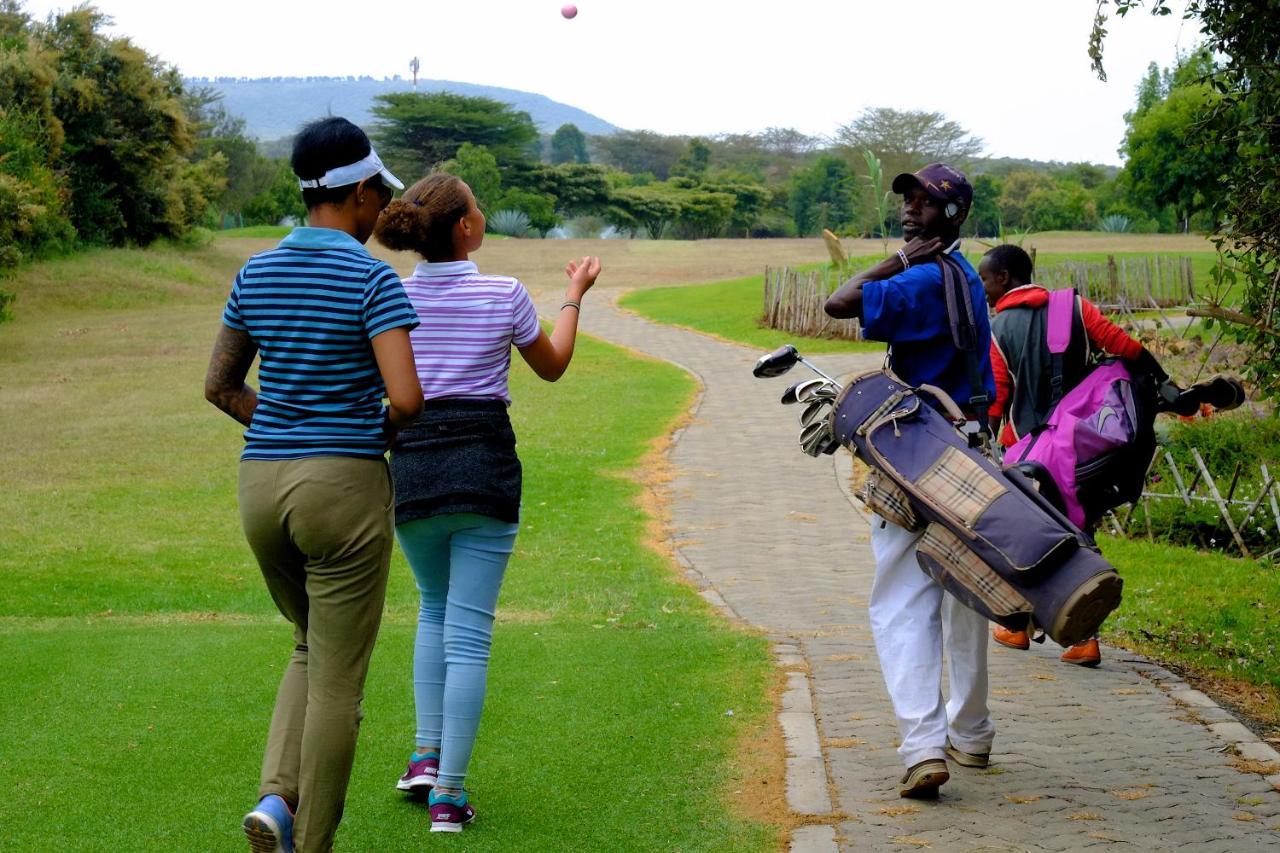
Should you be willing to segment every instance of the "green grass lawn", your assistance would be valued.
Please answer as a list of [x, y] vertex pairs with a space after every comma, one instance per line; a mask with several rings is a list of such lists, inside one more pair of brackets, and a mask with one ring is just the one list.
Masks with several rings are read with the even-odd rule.
[[1280, 616], [1275, 605], [1280, 599], [1280, 575], [1273, 566], [1201, 552], [1189, 548], [1107, 537], [1100, 541], [1105, 555], [1125, 577], [1124, 603], [1104, 625], [1106, 638], [1193, 670], [1197, 674], [1243, 682], [1263, 688], [1250, 710], [1274, 726], [1280, 727]]
[[[0, 466], [5, 473], [0, 512], [0, 749], [0, 849], [153, 850], [241, 850], [238, 821], [252, 801], [275, 684], [291, 648], [290, 628], [276, 615], [240, 532], [234, 492], [241, 428], [202, 400], [202, 378], [222, 299], [241, 258], [217, 241], [210, 248], [96, 252], [29, 268], [13, 284], [19, 295], [18, 320], [0, 327]], [[567, 376], [554, 386], [539, 382], [518, 362], [513, 372], [514, 418], [525, 468], [524, 524], [500, 603], [488, 702], [469, 782], [480, 817], [459, 850], [775, 850], [780, 828], [743, 818], [731, 806], [736, 753], [768, 725], [771, 668], [765, 641], [726, 624], [643, 543], [647, 522], [630, 472], [693, 394], [691, 379], [677, 369], [587, 339]], [[429, 843], [427, 812], [392, 789], [413, 743], [410, 661], [417, 596], [399, 552], [393, 561], [387, 615], [370, 674], [359, 749], [339, 845], [349, 850], [403, 850]]]
[[[785, 343], [794, 343], [805, 353], [862, 351], [883, 349], [884, 344], [806, 337], [764, 327], [759, 324], [762, 308], [763, 275], [712, 283], [654, 288], [634, 291], [623, 296], [620, 302], [621, 306], [658, 322], [690, 328], [764, 351], [774, 349]], [[820, 265], [799, 266], [802, 270], [819, 269]]]
[[[718, 282], [643, 289], [622, 296], [621, 306], [658, 322], [685, 327], [711, 334], [761, 350], [770, 350], [788, 342], [795, 343], [802, 351], [815, 353], [883, 349], [884, 344], [805, 337], [763, 327], [759, 322], [762, 311], [763, 275]], [[1067, 260], [1105, 262], [1107, 253], [1040, 253], [1037, 264], [1051, 264]], [[1216, 259], [1212, 252], [1191, 253], [1197, 284], [1205, 283]], [[850, 269], [858, 270], [876, 263], [880, 257], [851, 258]], [[983, 252], [980, 246], [978, 250], [966, 252], [966, 258], [976, 266]], [[797, 267], [803, 270], [821, 269], [827, 265], [809, 265]], [[1144, 257], [1143, 253], [1125, 257]]]
[[283, 238], [292, 230], [292, 226], [280, 225], [257, 225], [234, 228], [221, 229], [213, 233], [219, 237], [246, 238]]

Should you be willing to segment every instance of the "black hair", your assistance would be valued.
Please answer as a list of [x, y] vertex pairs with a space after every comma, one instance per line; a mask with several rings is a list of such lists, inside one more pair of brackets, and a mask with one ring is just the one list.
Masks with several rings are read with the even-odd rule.
[[[355, 163], [368, 155], [373, 148], [364, 130], [344, 118], [332, 116], [307, 123], [295, 137], [290, 162], [296, 177], [305, 180], [319, 179], [331, 169]], [[323, 204], [340, 204], [355, 191], [356, 183], [339, 187], [322, 187], [302, 190], [303, 199], [308, 210]], [[382, 186], [381, 175], [375, 175], [365, 182], [373, 190]]]
[[1032, 282], [1033, 274], [1033, 263], [1028, 253], [1018, 246], [1011, 244], [1002, 244], [991, 249], [983, 256], [989, 260], [994, 271], [1006, 271], [1015, 286], [1028, 284]]

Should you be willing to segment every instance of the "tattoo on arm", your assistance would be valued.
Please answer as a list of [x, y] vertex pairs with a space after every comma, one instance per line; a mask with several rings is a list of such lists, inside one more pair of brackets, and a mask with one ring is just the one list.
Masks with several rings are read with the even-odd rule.
[[245, 331], [233, 329], [224, 325], [219, 331], [210, 360], [205, 382], [205, 398], [245, 426], [249, 425], [257, 405], [257, 395], [255, 390], [244, 382], [259, 348]]

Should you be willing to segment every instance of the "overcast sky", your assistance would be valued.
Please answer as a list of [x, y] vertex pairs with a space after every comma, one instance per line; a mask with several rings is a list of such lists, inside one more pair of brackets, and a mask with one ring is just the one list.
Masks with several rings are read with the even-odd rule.
[[[1153, 59], [1164, 66], [1198, 41], [1197, 26], [1174, 15], [1158, 19], [1144, 14], [1112, 22], [1106, 48], [1107, 84], [1093, 78], [1085, 51], [1095, 0], [786, 0], [580, 0], [578, 18], [565, 21], [555, 0], [362, 0], [358, 2], [274, 0], [99, 0], [94, 4], [114, 18], [116, 31], [192, 76], [409, 75], [409, 60], [421, 57], [421, 76], [534, 91], [596, 114], [621, 127], [679, 134], [758, 131], [768, 126], [787, 126], [825, 136], [869, 106], [942, 111], [985, 140], [988, 155], [1118, 163], [1124, 113], [1133, 103], [1135, 85]], [[72, 3], [27, 0], [26, 10], [38, 18]]]

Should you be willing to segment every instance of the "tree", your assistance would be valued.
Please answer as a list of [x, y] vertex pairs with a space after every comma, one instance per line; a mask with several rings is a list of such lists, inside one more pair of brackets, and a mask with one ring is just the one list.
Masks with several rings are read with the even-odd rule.
[[[36, 40], [56, 57], [56, 74], [52, 90], [52, 106], [64, 137], [58, 163], [67, 175], [72, 223], [83, 240], [96, 243], [147, 243], [160, 236], [179, 236], [193, 209], [174, 188], [182, 180], [194, 142], [183, 104], [181, 80], [177, 72], [122, 38], [108, 38], [99, 32], [109, 20], [90, 6], [81, 6], [33, 27]], [[203, 180], [204, 187], [212, 189], [217, 183]]]
[[530, 227], [538, 231], [543, 237], [559, 224], [559, 218], [556, 214], [556, 199], [549, 195], [516, 188], [507, 191], [496, 205], [496, 210], [519, 210], [528, 217]]
[[821, 155], [810, 167], [793, 172], [789, 206], [799, 235], [812, 235], [825, 228], [836, 230], [852, 222], [854, 218], [854, 178], [846, 160], [832, 154]]
[[1030, 193], [1025, 199], [1024, 214], [1027, 228], [1038, 231], [1063, 230], [1090, 230], [1098, 219], [1096, 206], [1086, 190], [1081, 185], [1069, 182], [1059, 183], [1051, 181], [1048, 185], [1039, 187]]
[[287, 160], [267, 160], [273, 170], [264, 185], [260, 187], [259, 192], [247, 201], [241, 210], [246, 225], [268, 224], [275, 225], [289, 218], [298, 223], [306, 220], [306, 212], [296, 176]]
[[[1210, 211], [1216, 224], [1214, 237], [1223, 258], [1212, 303], [1199, 313], [1229, 323], [1237, 339], [1250, 347], [1250, 358], [1244, 368], [1264, 395], [1280, 396], [1280, 218], [1274, 214], [1280, 206], [1280, 90], [1280, 40], [1275, 22], [1280, 14], [1278, 0], [1186, 0], [1184, 19], [1198, 20], [1209, 49], [1224, 59], [1206, 81], [1220, 97], [1191, 129], [1187, 145], [1223, 145], [1231, 154], [1220, 176], [1223, 190]], [[1108, 2], [1099, 1], [1088, 50], [1095, 71], [1105, 80], [1102, 61]], [[1113, 0], [1119, 16], [1143, 5], [1142, 0]], [[1151, 0], [1151, 14], [1166, 15], [1173, 13], [1167, 0]], [[1227, 302], [1238, 283], [1240, 302]]]
[[1052, 192], [1055, 188], [1055, 183], [1050, 175], [1045, 172], [1026, 170], [1019, 170], [1006, 175], [1002, 182], [1001, 191], [997, 201], [1003, 226], [1010, 229], [1023, 230], [1033, 230], [1034, 224], [1029, 205], [1029, 199], [1036, 193]]
[[1202, 49], [1182, 58], [1175, 68], [1162, 74], [1150, 72], [1139, 88], [1138, 103], [1134, 111], [1126, 115], [1127, 129], [1121, 151], [1126, 157], [1127, 184], [1137, 205], [1152, 209], [1173, 206], [1183, 231], [1188, 231], [1192, 215], [1219, 205], [1223, 191], [1219, 177], [1228, 171], [1234, 152], [1223, 140], [1197, 135], [1196, 128], [1218, 105], [1222, 98], [1206, 81], [1213, 70], [1213, 60], [1206, 51]]
[[[70, 244], [76, 237], [66, 210], [66, 178], [58, 168], [63, 142], [62, 125], [54, 113], [52, 93], [56, 74], [56, 58], [35, 41], [29, 19], [14, 1], [0, 1], [0, 272], [29, 258], [56, 252]], [[0, 319], [7, 313], [0, 304]], [[6, 301], [0, 291], [0, 303]]]
[[671, 170], [671, 175], [694, 178], [700, 178], [705, 175], [710, 165], [712, 150], [705, 140], [696, 137], [689, 140], [688, 147]]
[[660, 239], [672, 221], [676, 220], [681, 212], [681, 199], [678, 192], [664, 184], [654, 184], [648, 186], [628, 187], [615, 190], [605, 214], [606, 221], [620, 230], [631, 232], [641, 229], [647, 232], [651, 239]]
[[502, 191], [502, 177], [495, 157], [486, 147], [464, 142], [456, 151], [453, 158], [440, 164], [440, 169], [456, 176], [467, 183], [482, 210], [493, 211], [501, 208], [498, 204]]
[[839, 128], [835, 136], [836, 144], [847, 151], [850, 158], [859, 157], [864, 150], [869, 150], [882, 161], [887, 175], [912, 172], [931, 162], [946, 162], [963, 170], [970, 159], [980, 154], [984, 146], [984, 141], [971, 135], [958, 123], [947, 119], [941, 112], [901, 111], [889, 108], [868, 108], [852, 122]]
[[727, 228], [731, 236], [737, 237], [747, 235], [757, 223], [772, 195], [768, 188], [762, 184], [750, 181], [742, 177], [725, 175], [700, 183], [699, 188], [707, 192], [728, 196], [733, 202], [730, 213], [722, 229]]
[[597, 165], [568, 163], [552, 166], [539, 163], [509, 164], [503, 173], [503, 185], [510, 189], [520, 189], [553, 197], [557, 212], [566, 216], [601, 213], [609, 201], [610, 195], [609, 173], [602, 167]]
[[633, 174], [648, 173], [664, 181], [684, 152], [687, 142], [683, 137], [666, 136], [649, 131], [636, 131], [621, 131], [612, 135], [592, 137], [592, 142], [599, 155], [597, 159], [606, 164]]
[[550, 160], [553, 165], [568, 163], [585, 164], [590, 162], [587, 147], [586, 137], [577, 126], [571, 123], [561, 124], [552, 137], [550, 143]]
[[999, 236], [1003, 224], [999, 204], [999, 200], [1003, 190], [1002, 181], [993, 175], [980, 174], [974, 177], [971, 182], [974, 194], [973, 202], [969, 214], [964, 223], [964, 233], [980, 237]]
[[772, 154], [787, 157], [795, 157], [804, 155], [813, 151], [818, 147], [819, 141], [816, 137], [810, 136], [792, 128], [769, 127], [758, 136], [760, 148]]
[[378, 120], [373, 132], [375, 143], [385, 160], [409, 174], [424, 174], [438, 164], [454, 157], [460, 147], [466, 143], [487, 148], [499, 164], [529, 160], [531, 147], [537, 143], [538, 134], [529, 114], [492, 99], [459, 95], [447, 92], [420, 93], [400, 92], [377, 96], [372, 111]]
[[678, 193], [678, 209], [676, 220], [679, 236], [691, 239], [705, 239], [719, 236], [733, 217], [736, 200], [734, 196], [728, 193], [710, 191], [700, 187], [693, 187]]

